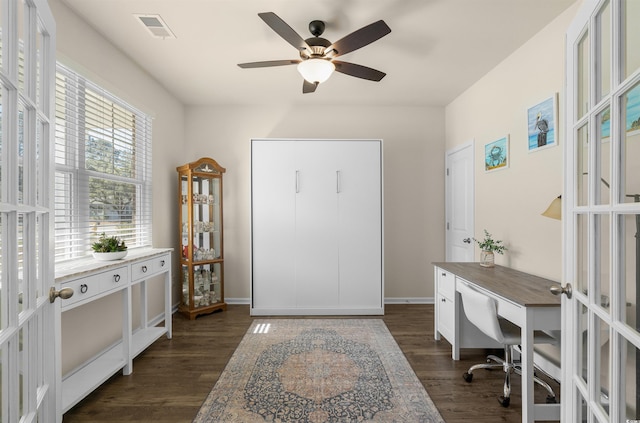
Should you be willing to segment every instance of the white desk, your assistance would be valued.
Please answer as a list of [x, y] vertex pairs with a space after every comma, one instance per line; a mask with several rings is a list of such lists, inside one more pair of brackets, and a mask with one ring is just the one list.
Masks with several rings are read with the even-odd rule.
[[551, 294], [549, 288], [557, 283], [553, 281], [505, 267], [484, 268], [477, 263], [441, 263], [434, 263], [435, 299], [435, 339], [439, 340], [442, 335], [452, 343], [452, 359], [459, 359], [460, 348], [484, 348], [491, 345], [491, 341], [472, 330], [463, 312], [460, 296], [457, 292], [457, 284], [463, 281], [496, 300], [498, 304], [498, 314], [519, 326], [522, 332], [522, 422], [529, 423], [538, 420], [560, 420], [560, 404], [534, 404], [533, 357], [533, 334], [535, 330], [561, 330], [561, 299]]

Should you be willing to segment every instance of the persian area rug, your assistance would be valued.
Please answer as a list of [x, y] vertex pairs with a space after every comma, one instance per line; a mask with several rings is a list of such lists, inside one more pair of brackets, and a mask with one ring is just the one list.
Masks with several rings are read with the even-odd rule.
[[428, 423], [444, 421], [382, 320], [378, 319], [270, 319], [254, 321], [242, 340], [196, 417], [193, 423], [218, 422], [286, 422], [309, 423], [334, 422], [377, 422]]

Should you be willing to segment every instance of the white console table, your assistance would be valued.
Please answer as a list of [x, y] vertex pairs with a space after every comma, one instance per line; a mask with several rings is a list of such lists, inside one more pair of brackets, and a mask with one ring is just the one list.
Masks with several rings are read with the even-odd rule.
[[[122, 294], [124, 315], [121, 341], [107, 350], [94, 357], [87, 364], [62, 377], [62, 410], [66, 412], [110, 377], [121, 369], [125, 375], [131, 374], [134, 358], [164, 334], [170, 339], [172, 335], [171, 318], [172, 305], [171, 300], [171, 248], [161, 249], [132, 249], [124, 259], [112, 261], [99, 261], [92, 259], [86, 259], [56, 266], [56, 289], [71, 287], [74, 291], [73, 296], [61, 302], [61, 313], [88, 304], [107, 295]], [[147, 279], [164, 274], [164, 294], [165, 301], [164, 326], [149, 326], [147, 311]], [[139, 284], [141, 288], [140, 303], [141, 327], [132, 331], [132, 287]]]

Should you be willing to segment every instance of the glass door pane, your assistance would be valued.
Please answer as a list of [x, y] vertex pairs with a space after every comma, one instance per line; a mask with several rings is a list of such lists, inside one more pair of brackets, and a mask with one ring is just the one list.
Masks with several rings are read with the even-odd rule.
[[623, 48], [624, 66], [622, 66], [622, 79], [626, 79], [636, 70], [640, 67], [640, 56], [638, 52], [640, 49], [640, 27], [637, 22], [637, 17], [640, 16], [640, 1], [636, 0], [622, 0], [622, 10], [624, 10], [622, 36], [623, 40]]
[[597, 53], [598, 60], [594, 61], [597, 67], [598, 82], [597, 95], [597, 101], [599, 101], [610, 93], [611, 85], [611, 23], [611, 6], [609, 1], [606, 1], [596, 18], [597, 32], [598, 36]]
[[640, 202], [640, 82], [622, 96], [621, 107], [624, 130], [622, 136], [622, 141], [623, 145], [622, 150], [623, 179], [622, 184], [621, 202]]
[[589, 83], [590, 79], [589, 52], [590, 46], [589, 37], [589, 33], [586, 31], [581, 40], [579, 41], [577, 51], [578, 56], [577, 79], [577, 110], [576, 118], [578, 119], [584, 116], [589, 107]]
[[610, 165], [611, 159], [610, 109], [608, 106], [603, 112], [599, 113], [596, 119], [597, 128], [596, 135], [599, 138], [594, 141], [594, 146], [599, 150], [596, 155], [598, 158], [597, 167], [596, 194], [595, 199], [596, 204], [609, 204], [611, 195], [610, 185], [611, 179]]
[[584, 125], [578, 129], [576, 136], [576, 177], [577, 185], [576, 200], [577, 206], [587, 206], [589, 197], [588, 193], [589, 157], [589, 138], [588, 126]]

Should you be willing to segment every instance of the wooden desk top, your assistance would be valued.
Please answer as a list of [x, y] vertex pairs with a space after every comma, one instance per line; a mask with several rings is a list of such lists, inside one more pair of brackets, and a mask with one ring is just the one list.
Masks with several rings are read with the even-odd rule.
[[527, 307], [559, 307], [561, 303], [561, 298], [550, 293], [549, 288], [553, 285], [558, 285], [559, 283], [551, 280], [536, 276], [506, 267], [497, 265], [492, 268], [481, 267], [478, 262], [435, 262], [434, 265], [455, 275], [490, 291], [516, 304]]

